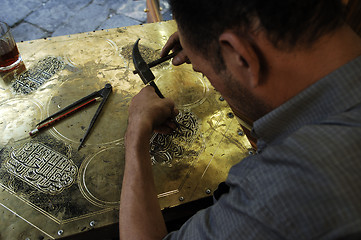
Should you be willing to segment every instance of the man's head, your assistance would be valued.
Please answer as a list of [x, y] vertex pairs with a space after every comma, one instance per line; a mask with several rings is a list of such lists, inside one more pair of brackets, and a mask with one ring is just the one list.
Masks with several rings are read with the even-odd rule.
[[[266, 75], [270, 72], [275, 70], [275, 66], [271, 66], [264, 50], [269, 45], [268, 49], [274, 49], [273, 56], [277, 56], [278, 52], [291, 52], [295, 49], [310, 49], [319, 38], [334, 31], [342, 25], [343, 6], [340, 0], [224, 0], [220, 1], [210, 0], [170, 0], [174, 17], [177, 22], [183, 47], [192, 62], [195, 69], [204, 73], [215, 87], [226, 99], [230, 105], [238, 110], [242, 110], [241, 115], [247, 115], [254, 120], [265, 114], [275, 107], [267, 103], [269, 99], [260, 97], [254, 92], [262, 89], [257, 87], [268, 82]], [[238, 102], [247, 103], [242, 106]], [[264, 41], [261, 47], [260, 40]], [[245, 111], [246, 104], [249, 108]], [[268, 90], [274, 87], [270, 86]]]
[[206, 56], [213, 53], [208, 50], [217, 48], [220, 35], [227, 30], [232, 30], [242, 37], [252, 39], [252, 33], [261, 30], [265, 32], [268, 39], [274, 46], [281, 50], [289, 50], [298, 46], [306, 47], [311, 45], [317, 38], [328, 32], [332, 31], [341, 25], [343, 13], [343, 5], [341, 0], [236, 0], [170, 0], [173, 14], [183, 35], [192, 46]]

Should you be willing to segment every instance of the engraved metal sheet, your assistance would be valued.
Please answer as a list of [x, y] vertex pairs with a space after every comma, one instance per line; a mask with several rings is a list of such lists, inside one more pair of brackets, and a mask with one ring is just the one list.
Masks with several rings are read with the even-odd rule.
[[13, 90], [18, 93], [28, 94], [37, 89], [48, 80], [57, 72], [63, 69], [64, 65], [63, 61], [59, 58], [50, 56], [40, 60], [36, 65], [36, 66], [20, 74], [17, 77], [15, 81], [13, 81], [12, 86]]
[[[57, 37], [17, 43], [28, 71], [16, 74], [13, 80], [0, 80], [0, 222], [0, 239], [57, 239], [118, 223], [120, 194], [124, 165], [124, 136], [127, 124], [127, 110], [131, 99], [144, 85], [140, 78], [132, 73], [134, 69], [131, 57], [131, 49], [136, 39], [141, 38], [140, 50], [146, 61], [155, 61], [168, 38], [176, 29], [176, 23], [166, 22]], [[229, 116], [231, 110], [203, 76], [193, 71], [190, 65], [175, 67], [168, 61], [153, 69], [156, 83], [164, 95], [173, 99], [180, 112], [176, 120], [181, 123], [181, 131], [168, 135], [154, 134], [149, 144], [156, 187], [161, 208], [169, 208], [205, 197], [217, 187], [218, 183], [225, 180], [230, 167], [246, 156], [251, 147], [236, 119]], [[84, 134], [97, 107], [97, 103], [81, 110], [31, 138], [28, 133], [41, 120], [78, 99], [104, 87], [105, 83], [112, 84], [113, 90], [94, 128], [82, 149], [77, 151], [80, 139]]]
[[[169, 134], [165, 134], [155, 133], [151, 139], [150, 150], [152, 162], [154, 164], [158, 163], [165, 164], [170, 164], [178, 159], [180, 160], [191, 154], [198, 155], [202, 149], [203, 145], [201, 139], [202, 139], [201, 134], [198, 134], [199, 124], [198, 126], [198, 121], [194, 115], [190, 112], [180, 112], [176, 118], [177, 123], [178, 122], [179, 126], [178, 130], [173, 133]], [[199, 143], [197, 145], [196, 139]]]
[[23, 145], [19, 149], [15, 149], [11, 152], [9, 157], [3, 163], [8, 173], [13, 175], [41, 192], [54, 195], [62, 192], [66, 188], [72, 185], [75, 179], [77, 172], [77, 168], [72, 161], [65, 156], [55, 151], [49, 147], [41, 143], [32, 143], [28, 142]]

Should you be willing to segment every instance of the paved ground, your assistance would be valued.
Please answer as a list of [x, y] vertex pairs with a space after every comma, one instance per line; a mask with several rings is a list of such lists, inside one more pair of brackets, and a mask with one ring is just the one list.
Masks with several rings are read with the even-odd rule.
[[[78, 33], [111, 28], [121, 27], [140, 24], [146, 22], [146, 14], [144, 10], [146, 6], [145, 0], [0, 0], [0, 20], [6, 22], [11, 26], [14, 37], [17, 42], [70, 34]], [[172, 19], [167, 0], [161, 0], [160, 3], [162, 10], [163, 19], [168, 20]]]

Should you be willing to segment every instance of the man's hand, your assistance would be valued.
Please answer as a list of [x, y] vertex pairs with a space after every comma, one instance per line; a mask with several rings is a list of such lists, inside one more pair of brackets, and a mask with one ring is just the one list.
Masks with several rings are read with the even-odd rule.
[[178, 111], [175, 107], [174, 102], [171, 100], [166, 98], [162, 99], [158, 97], [155, 92], [154, 88], [150, 86], [147, 86], [140, 91], [132, 100], [129, 109], [129, 122], [128, 129], [134, 127], [142, 129], [150, 134], [154, 131], [165, 133], [169, 133], [177, 127], [172, 121], [178, 113]]
[[125, 166], [121, 196], [119, 218], [119, 225], [120, 239], [128, 240], [149, 239], [155, 240], [163, 238], [167, 233], [167, 231], [158, 201], [156, 188], [154, 182], [149, 150], [150, 146], [150, 138], [153, 131], [157, 131], [165, 133], [172, 131], [175, 127], [171, 120], [177, 115], [178, 111], [175, 109], [174, 104], [170, 99], [160, 99], [152, 86], [147, 86], [140, 91], [132, 100], [129, 109], [128, 125], [125, 140]]
[[183, 64], [183, 63], [187, 63], [190, 64], [190, 62], [186, 54], [182, 51], [182, 47], [180, 43], [179, 34], [180, 33], [176, 32], [170, 36], [167, 42], [163, 48], [160, 54], [161, 57], [167, 56], [171, 49], [174, 53], [174, 51], [181, 50], [173, 59], [172, 61], [173, 65], [177, 66]]

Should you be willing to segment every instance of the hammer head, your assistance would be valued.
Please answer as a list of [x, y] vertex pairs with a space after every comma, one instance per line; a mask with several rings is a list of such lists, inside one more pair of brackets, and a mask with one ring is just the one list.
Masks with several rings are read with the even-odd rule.
[[140, 39], [138, 39], [135, 43], [133, 47], [132, 55], [133, 61], [135, 68], [138, 72], [139, 75], [144, 83], [145, 84], [147, 84], [155, 79], [155, 77], [151, 71], [150, 68], [146, 62], [145, 62], [140, 53], [139, 50], [138, 44]]

